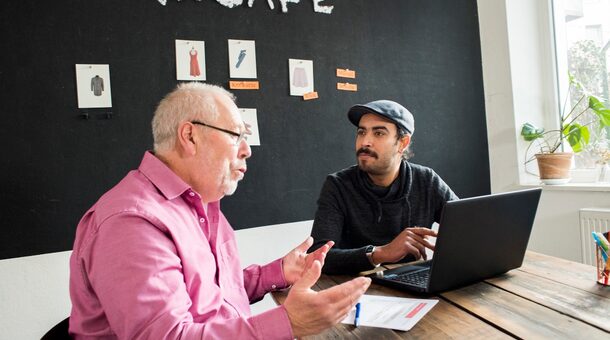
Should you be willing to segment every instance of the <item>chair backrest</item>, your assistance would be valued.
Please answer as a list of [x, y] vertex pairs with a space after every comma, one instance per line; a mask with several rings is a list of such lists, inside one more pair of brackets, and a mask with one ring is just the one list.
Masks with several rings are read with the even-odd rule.
[[69, 326], [69, 317], [63, 320], [50, 329], [40, 340], [67, 340], [72, 339], [68, 332]]

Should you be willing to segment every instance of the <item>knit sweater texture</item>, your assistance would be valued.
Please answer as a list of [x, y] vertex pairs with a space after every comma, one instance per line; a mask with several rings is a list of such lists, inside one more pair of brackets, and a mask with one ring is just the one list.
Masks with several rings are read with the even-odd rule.
[[[327, 274], [353, 274], [373, 268], [366, 255], [366, 249], [368, 245], [381, 246], [390, 242], [407, 227], [431, 227], [433, 223], [439, 221], [444, 204], [448, 201], [458, 198], [444, 181], [430, 168], [402, 160], [399, 175], [385, 195], [374, 189], [367, 174], [356, 165], [327, 176], [318, 201], [318, 206], [311, 234], [315, 241], [310, 251], [315, 250], [331, 239], [336, 244], [327, 254], [323, 270]], [[414, 260], [413, 256], [409, 255], [399, 262]]]

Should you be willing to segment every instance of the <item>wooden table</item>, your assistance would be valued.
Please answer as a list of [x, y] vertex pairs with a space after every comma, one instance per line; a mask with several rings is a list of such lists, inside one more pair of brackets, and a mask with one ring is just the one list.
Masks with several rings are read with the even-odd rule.
[[[610, 339], [610, 288], [596, 283], [594, 267], [528, 251], [522, 267], [488, 280], [454, 290], [432, 295], [417, 295], [373, 284], [365, 294], [420, 298], [433, 298], [439, 300], [438, 304], [408, 332], [361, 326], [357, 328], [351, 325], [340, 324], [316, 336], [306, 337], [310, 339], [345, 338], [376, 339], [420, 338], [432, 339], [443, 338], [473, 338], [498, 339], [514, 337], [528, 339]], [[350, 276], [333, 276], [323, 275], [314, 289], [324, 289], [349, 280]], [[287, 292], [276, 292], [272, 294], [277, 303], [283, 303]]]

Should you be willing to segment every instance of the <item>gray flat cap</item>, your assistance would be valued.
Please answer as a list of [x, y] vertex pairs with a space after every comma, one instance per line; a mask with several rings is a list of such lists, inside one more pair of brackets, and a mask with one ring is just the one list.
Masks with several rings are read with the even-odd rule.
[[348, 112], [348, 119], [356, 126], [358, 126], [360, 120], [363, 115], [367, 113], [375, 113], [392, 121], [400, 128], [407, 131], [408, 133], [413, 134], [414, 130], [414, 117], [405, 107], [393, 101], [387, 100], [378, 100], [365, 104], [357, 104], [350, 108]]

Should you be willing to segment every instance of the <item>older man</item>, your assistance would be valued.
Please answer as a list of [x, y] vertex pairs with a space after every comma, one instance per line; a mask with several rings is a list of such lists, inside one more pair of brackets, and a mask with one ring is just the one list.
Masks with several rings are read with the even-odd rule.
[[380, 100], [361, 105], [355, 105], [348, 111], [348, 119], [357, 127], [356, 152], [358, 164], [328, 176], [321, 191], [311, 235], [317, 240], [312, 249], [318, 249], [331, 239], [336, 245], [328, 252], [323, 272], [330, 273], [353, 273], [372, 269], [380, 264], [412, 260], [426, 256], [425, 248], [435, 249], [428, 239], [437, 235], [430, 228], [434, 221], [438, 222], [445, 202], [458, 198], [445, 183], [432, 169], [408, 162], [409, 148], [414, 130], [414, 118], [406, 108], [395, 102], [387, 100]]
[[[220, 211], [219, 199], [233, 193], [246, 172], [246, 159], [252, 154], [245, 137], [248, 133], [230, 93], [219, 87], [197, 83], [181, 84], [160, 102], [153, 119], [154, 153], [146, 152], [138, 169], [132, 171], [117, 185], [103, 196], [84, 216], [78, 226], [70, 267], [70, 292], [73, 306], [70, 321], [70, 332], [75, 338], [134, 339], [201, 339], [208, 338], [231, 339], [289, 339], [318, 332], [337, 323], [344, 317], [370, 284], [368, 279], [358, 278], [336, 287], [317, 293], [310, 289], [319, 277], [326, 253], [333, 243], [327, 243], [314, 253], [307, 255], [305, 251], [312, 243], [311, 237], [284, 257], [264, 266], [251, 266], [241, 271], [233, 229]], [[269, 291], [291, 286], [291, 290], [284, 305], [255, 316], [250, 315], [249, 303], [256, 301]]]

